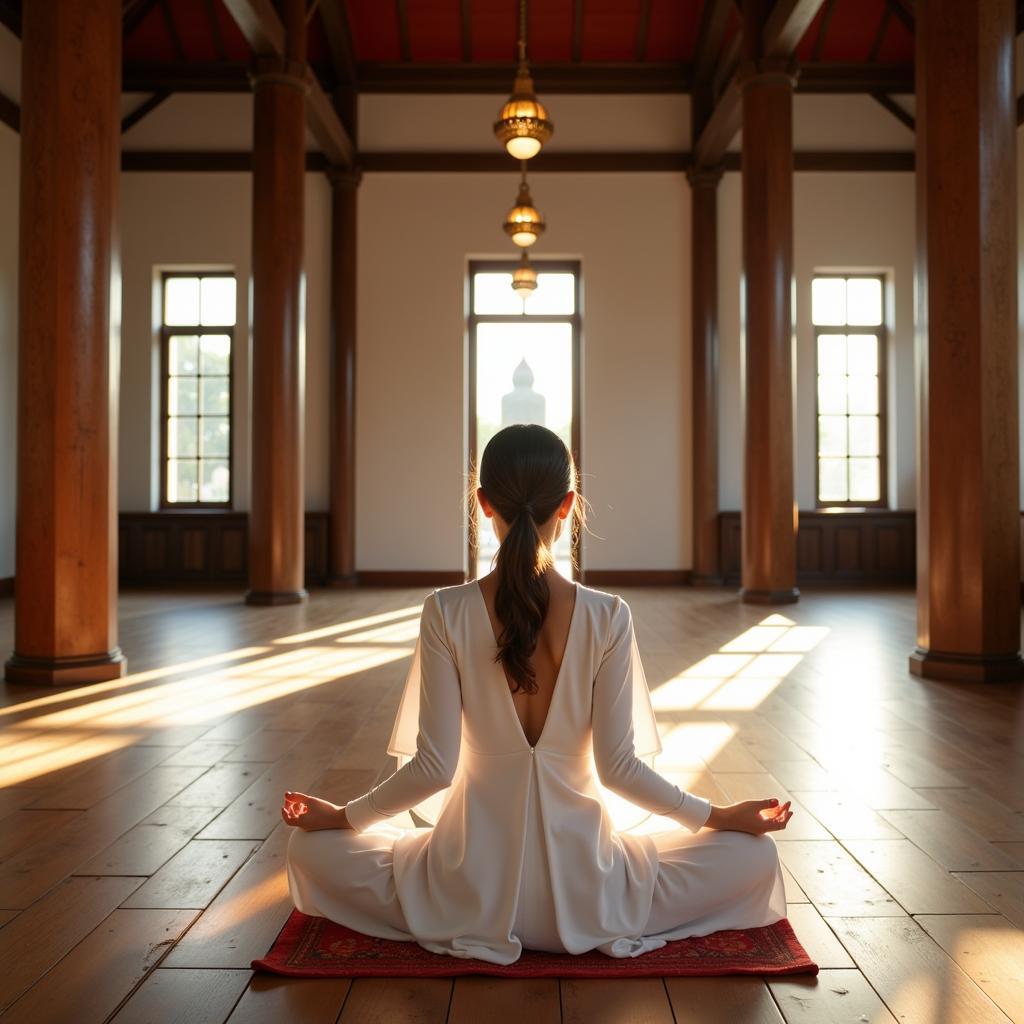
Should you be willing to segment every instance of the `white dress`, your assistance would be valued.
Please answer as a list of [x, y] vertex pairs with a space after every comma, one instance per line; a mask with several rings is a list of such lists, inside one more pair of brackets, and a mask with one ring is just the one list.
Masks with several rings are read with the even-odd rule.
[[[573, 953], [597, 949], [613, 957], [636, 956], [678, 938], [770, 924], [786, 916], [784, 884], [773, 838], [704, 828], [711, 804], [671, 783], [637, 756], [633, 730], [639, 707], [650, 708], [649, 692], [638, 661], [630, 609], [620, 597], [578, 585], [564, 654], [542, 733], [534, 747], [526, 739], [497, 653], [493, 630], [481, 590], [476, 582], [436, 590], [424, 602], [417, 648], [402, 704], [418, 696], [415, 755], [396, 772], [345, 807], [352, 829], [291, 832], [286, 872], [296, 908], [382, 938], [416, 941], [430, 951], [502, 964], [515, 962], [524, 948]], [[674, 819], [686, 828], [646, 834], [615, 830], [594, 778], [594, 767], [603, 786], [641, 808]], [[429, 812], [432, 798], [441, 805], [433, 827], [399, 828], [385, 820], [415, 807]], [[404, 709], [400, 706], [392, 739], [399, 733]]]

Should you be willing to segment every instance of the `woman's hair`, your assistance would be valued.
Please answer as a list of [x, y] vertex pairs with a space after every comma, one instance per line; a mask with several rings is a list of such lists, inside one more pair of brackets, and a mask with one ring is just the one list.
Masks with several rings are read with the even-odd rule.
[[571, 490], [576, 493], [571, 524], [573, 542], [578, 538], [584, 522], [584, 507], [579, 492], [577, 472], [571, 453], [559, 436], [541, 425], [519, 424], [500, 429], [489, 441], [480, 460], [478, 484], [494, 509], [510, 527], [496, 555], [497, 585], [494, 610], [502, 627], [495, 661], [501, 661], [514, 691], [537, 692], [535, 673], [530, 663], [548, 609], [549, 589], [544, 573], [552, 563], [552, 554], [539, 535], [538, 525], [548, 521]]

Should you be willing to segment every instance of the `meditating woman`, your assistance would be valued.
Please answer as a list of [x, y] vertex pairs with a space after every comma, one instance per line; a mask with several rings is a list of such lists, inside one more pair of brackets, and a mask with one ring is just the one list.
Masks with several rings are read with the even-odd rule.
[[[635, 956], [664, 945], [667, 940], [774, 923], [787, 915], [783, 880], [772, 832], [785, 828], [793, 811], [772, 798], [719, 806], [681, 789], [652, 769], [636, 752], [637, 728], [653, 729], [650, 697], [636, 647], [630, 609], [621, 598], [568, 581], [554, 569], [551, 550], [570, 515], [578, 528], [583, 516], [572, 456], [557, 434], [537, 425], [515, 425], [497, 432], [483, 452], [476, 495], [500, 542], [494, 570], [478, 581], [434, 590], [423, 604], [419, 638], [392, 736], [415, 734], [415, 756], [368, 793], [342, 806], [300, 792], [286, 792], [281, 815], [295, 829], [289, 838], [286, 873], [296, 908], [380, 938], [414, 940], [434, 952], [504, 964], [516, 962], [523, 948], [576, 954], [595, 949], [616, 957]], [[633, 804], [684, 826], [646, 833], [616, 830], [593, 774], [605, 787]], [[384, 820], [413, 808], [429, 809], [431, 797], [441, 804], [431, 827], [400, 828]]]

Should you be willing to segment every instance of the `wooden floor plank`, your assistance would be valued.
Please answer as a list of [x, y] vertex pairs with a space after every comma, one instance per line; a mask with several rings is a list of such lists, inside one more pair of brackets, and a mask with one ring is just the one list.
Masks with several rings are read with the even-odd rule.
[[204, 969], [200, 970], [178, 969], [156, 969], [149, 974], [123, 1007], [111, 1020], [111, 1024], [154, 1024], [158, 1022], [182, 1021], [191, 1024], [223, 1024], [249, 982], [250, 972], [242, 970]]
[[898, 839], [902, 837], [900, 832], [871, 809], [865, 802], [850, 794], [841, 792], [798, 791], [793, 795], [836, 839]]
[[988, 913], [992, 909], [973, 891], [949, 873], [908, 840], [846, 840], [843, 845], [879, 883], [910, 914], [955, 914]]
[[235, 744], [228, 742], [219, 742], [203, 740], [196, 740], [183, 747], [162, 762], [166, 765], [181, 764], [211, 767], [226, 758], [235, 748]]
[[131, 877], [80, 877], [66, 880], [0, 930], [0, 1012], [16, 1000], [111, 913], [144, 879]]
[[8, 859], [19, 851], [36, 843], [78, 816], [81, 812], [74, 810], [36, 810], [26, 809], [16, 811], [5, 817], [0, 828], [0, 862]]
[[916, 918], [917, 922], [1002, 1010], [1013, 1021], [1024, 1020], [1024, 933], [1000, 915], [972, 915], [950, 916], [923, 915]]
[[193, 911], [167, 910], [117, 910], [97, 927], [19, 1000], [4, 1017], [5, 1024], [38, 1024], [43, 1021], [73, 1021], [77, 1024], [102, 1024], [160, 959], [168, 947], [188, 926], [194, 915]]
[[279, 722], [275, 717], [267, 726], [251, 735], [220, 760], [227, 762], [257, 762], [277, 761], [296, 747], [305, 738], [306, 730], [285, 730], [280, 727]]
[[947, 812], [939, 810], [894, 810], [881, 812], [888, 821], [932, 858], [950, 871], [1011, 870], [1018, 866], [1011, 856], [994, 846]]
[[820, 969], [847, 968], [853, 967], [854, 963], [826, 921], [812, 904], [789, 904], [787, 912], [788, 919], [798, 939], [812, 960]]
[[134, 746], [117, 751], [65, 783], [48, 787], [28, 806], [32, 808], [87, 809], [141, 776], [164, 761], [173, 752], [166, 748]]
[[252, 841], [212, 840], [197, 840], [188, 843], [162, 867], [122, 905], [128, 908], [193, 908], [198, 909], [205, 908], [227, 882], [260, 845]]
[[892, 749], [887, 750], [881, 765], [898, 779], [913, 788], [953, 788], [969, 785], [960, 776], [941, 768], [932, 760], [905, 749]]
[[248, 986], [227, 1020], [227, 1024], [281, 1024], [293, 1022], [304, 1024], [335, 1024], [351, 986], [351, 979], [289, 978], [257, 973], [252, 976]]
[[180, 791], [168, 803], [174, 806], [189, 806], [225, 808], [254, 782], [271, 765], [267, 763], [231, 762], [219, 762], [203, 773], [190, 785]]
[[488, 1024], [561, 1024], [559, 981], [553, 978], [501, 978], [477, 975], [455, 977], [448, 1024], [477, 1024], [484, 1021]]
[[936, 806], [962, 822], [987, 841], [1024, 842], [1024, 811], [1016, 810], [987, 794], [970, 789], [936, 789], [925, 791]]
[[896, 901], [878, 885], [836, 840], [826, 842], [778, 841], [780, 857], [822, 916], [889, 916], [903, 913]]
[[203, 768], [188, 766], [158, 766], [121, 790], [56, 829], [52, 833], [0, 864], [0, 906], [7, 908], [26, 907], [48, 890], [166, 802], [169, 798], [189, 784]]
[[280, 826], [224, 887], [184, 938], [171, 951], [164, 966], [178, 968], [248, 968], [252, 960], [265, 956], [294, 908], [289, 895], [284, 866], [290, 828], [282, 822]]
[[451, 979], [357, 978], [353, 982], [337, 1024], [445, 1024], [450, 1004], [453, 984]]
[[676, 1021], [698, 1021], [702, 1024], [782, 1024], [783, 1019], [764, 981], [753, 977], [692, 977], [667, 977], [664, 982]]
[[989, 906], [1004, 916], [1019, 928], [1024, 929], [1024, 871], [1012, 872], [955, 872], [954, 876], [977, 893]]
[[625, 978], [621, 979], [561, 979], [562, 1024], [674, 1024], [674, 1015], [663, 980], [654, 978]]
[[814, 977], [791, 976], [768, 979], [768, 986], [778, 1005], [787, 1024], [896, 1024], [896, 1020], [859, 970], [824, 970]]
[[924, 931], [912, 918], [882, 918], [858, 917], [829, 919], [831, 924], [865, 976], [891, 1012], [903, 1024], [1006, 1024], [1010, 1020], [992, 1001]]
[[98, 874], [119, 875], [124, 874], [151, 875], [183, 848], [218, 812], [218, 808], [165, 805], [145, 818], [108, 847], [76, 869], [75, 874]]

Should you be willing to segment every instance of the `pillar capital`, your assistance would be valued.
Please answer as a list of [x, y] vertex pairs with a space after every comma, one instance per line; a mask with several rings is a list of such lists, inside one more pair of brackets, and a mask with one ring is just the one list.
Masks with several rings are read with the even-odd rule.
[[337, 165], [329, 165], [325, 172], [328, 180], [334, 190], [341, 191], [355, 191], [361, 183], [363, 173], [362, 168], [357, 165], [348, 168]]
[[720, 164], [713, 167], [693, 166], [686, 171], [688, 181], [692, 189], [707, 188], [716, 189], [724, 173], [724, 166]]
[[786, 84], [791, 88], [795, 88], [799, 74], [799, 64], [794, 57], [762, 57], [742, 61], [737, 71], [737, 81], [743, 92], [753, 86]]
[[306, 62], [291, 60], [275, 55], [259, 55], [254, 58], [249, 70], [249, 77], [254, 91], [265, 84], [279, 84], [294, 88], [306, 95], [310, 92], [310, 82]]

